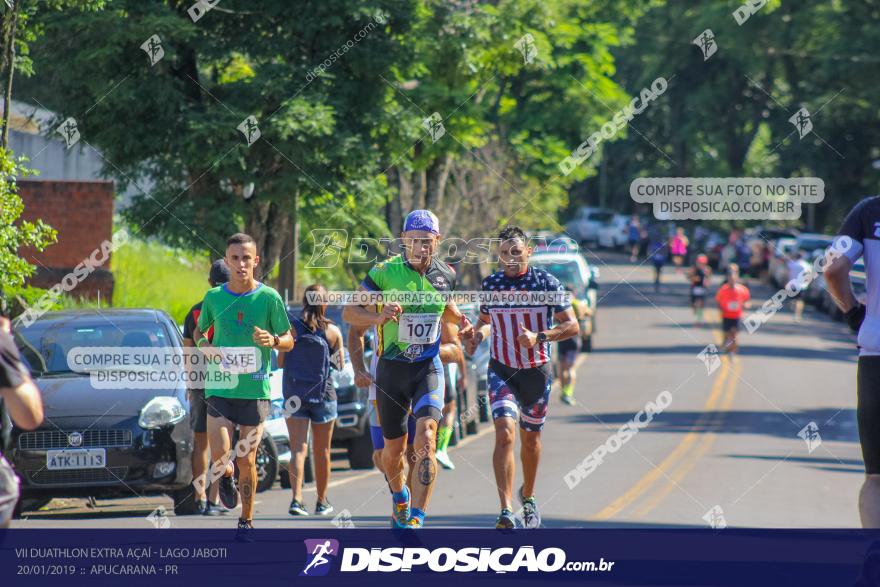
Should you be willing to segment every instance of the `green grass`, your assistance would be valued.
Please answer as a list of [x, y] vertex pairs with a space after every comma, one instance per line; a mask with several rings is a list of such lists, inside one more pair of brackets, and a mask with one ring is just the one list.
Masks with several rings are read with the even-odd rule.
[[111, 258], [111, 269], [115, 279], [112, 306], [122, 308], [153, 308], [165, 311], [180, 325], [191, 306], [201, 299], [209, 287], [207, 279], [210, 263], [209, 257], [199, 254], [170, 248], [155, 242], [132, 239], [130, 243], [114, 251]]

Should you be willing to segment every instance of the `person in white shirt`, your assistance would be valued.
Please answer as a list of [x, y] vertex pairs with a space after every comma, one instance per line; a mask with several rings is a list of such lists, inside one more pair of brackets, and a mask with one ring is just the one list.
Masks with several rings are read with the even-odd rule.
[[803, 258], [803, 252], [796, 251], [792, 253], [787, 263], [789, 282], [795, 281], [795, 285], [791, 289], [798, 292], [794, 298], [794, 322], [801, 322], [804, 306], [803, 291], [809, 286], [806, 285], [801, 288], [800, 283], [809, 283], [805, 280], [801, 280], [801, 276], [806, 272], [811, 271], [811, 267]]

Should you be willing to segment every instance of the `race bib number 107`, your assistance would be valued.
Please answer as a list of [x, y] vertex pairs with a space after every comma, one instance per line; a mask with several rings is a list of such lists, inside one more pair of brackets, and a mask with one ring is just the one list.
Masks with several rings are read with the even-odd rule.
[[439, 314], [431, 313], [405, 313], [400, 316], [398, 331], [398, 338], [400, 342], [411, 344], [420, 344], [429, 345], [434, 343], [439, 336], [439, 325], [441, 317]]

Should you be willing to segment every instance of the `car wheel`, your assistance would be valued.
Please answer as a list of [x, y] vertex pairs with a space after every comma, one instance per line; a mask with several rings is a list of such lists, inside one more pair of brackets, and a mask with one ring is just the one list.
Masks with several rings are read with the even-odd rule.
[[281, 488], [286, 489], [291, 489], [291, 483], [289, 473], [289, 471], [285, 468], [280, 471], [279, 477], [279, 481]]
[[347, 449], [350, 467], [353, 469], [371, 469], [375, 466], [372, 457], [373, 451], [373, 446], [369, 427], [366, 425], [364, 434], [348, 441]]
[[[311, 454], [309, 454], [305, 460], [304, 466], [303, 479], [304, 484], [314, 482], [314, 470], [312, 464]], [[279, 483], [281, 488], [286, 489], [291, 489], [291, 480], [289, 470], [287, 466], [284, 467], [280, 467], [279, 474]]]
[[256, 456], [257, 480], [256, 492], [262, 492], [271, 488], [278, 474], [278, 452], [277, 447], [270, 434], [264, 432], [260, 445], [258, 446]]
[[198, 504], [194, 491], [194, 487], [190, 484], [185, 487], [175, 491], [169, 495], [174, 503], [173, 507], [175, 515], [179, 516], [194, 515], [199, 515]]

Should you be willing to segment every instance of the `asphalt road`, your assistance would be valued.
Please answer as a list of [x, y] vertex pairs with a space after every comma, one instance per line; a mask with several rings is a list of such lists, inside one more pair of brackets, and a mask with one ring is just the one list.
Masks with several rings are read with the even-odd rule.
[[[686, 279], [667, 268], [662, 291], [654, 293], [651, 267], [627, 263], [620, 257], [603, 256], [598, 262], [603, 275], [594, 353], [583, 356], [577, 371], [576, 406], [561, 404], [555, 387], [544, 435], [537, 493], [545, 527], [656, 527], [716, 525], [762, 527], [858, 527], [856, 500], [863, 474], [855, 417], [855, 339], [844, 326], [808, 309], [802, 323], [795, 323], [789, 308], [778, 314], [753, 334], [741, 333], [742, 355], [732, 360], [723, 357], [711, 374], [698, 355], [707, 345], [719, 342], [718, 313], [709, 311], [710, 328], [696, 328], [688, 305]], [[432, 527], [492, 527], [499, 508], [491, 465], [493, 438], [490, 424], [481, 424], [480, 431], [450, 452], [457, 469], [440, 472], [426, 522]], [[13, 527], [151, 527], [149, 516], [159, 505], [171, 510], [170, 498], [134, 497], [128, 499], [98, 500], [97, 507], [87, 507], [85, 500], [55, 500], [47, 507], [13, 523]], [[335, 462], [329, 497], [338, 512], [347, 510], [355, 527], [387, 526], [390, 508], [388, 491], [377, 471], [349, 471], [343, 458]], [[255, 527], [330, 527], [333, 518], [292, 518], [286, 513], [291, 493], [277, 486], [257, 496]], [[665, 391], [671, 399], [667, 407], [627, 440], [618, 435], [618, 429]], [[237, 517], [176, 517], [169, 515], [172, 528], [231, 527]], [[588, 476], [566, 484], [566, 475], [603, 444], [613, 449]], [[757, 306], [774, 292], [767, 286], [749, 282]], [[817, 433], [809, 442], [798, 434], [812, 422]], [[308, 507], [314, 507], [315, 493], [313, 484], [303, 493]]]

